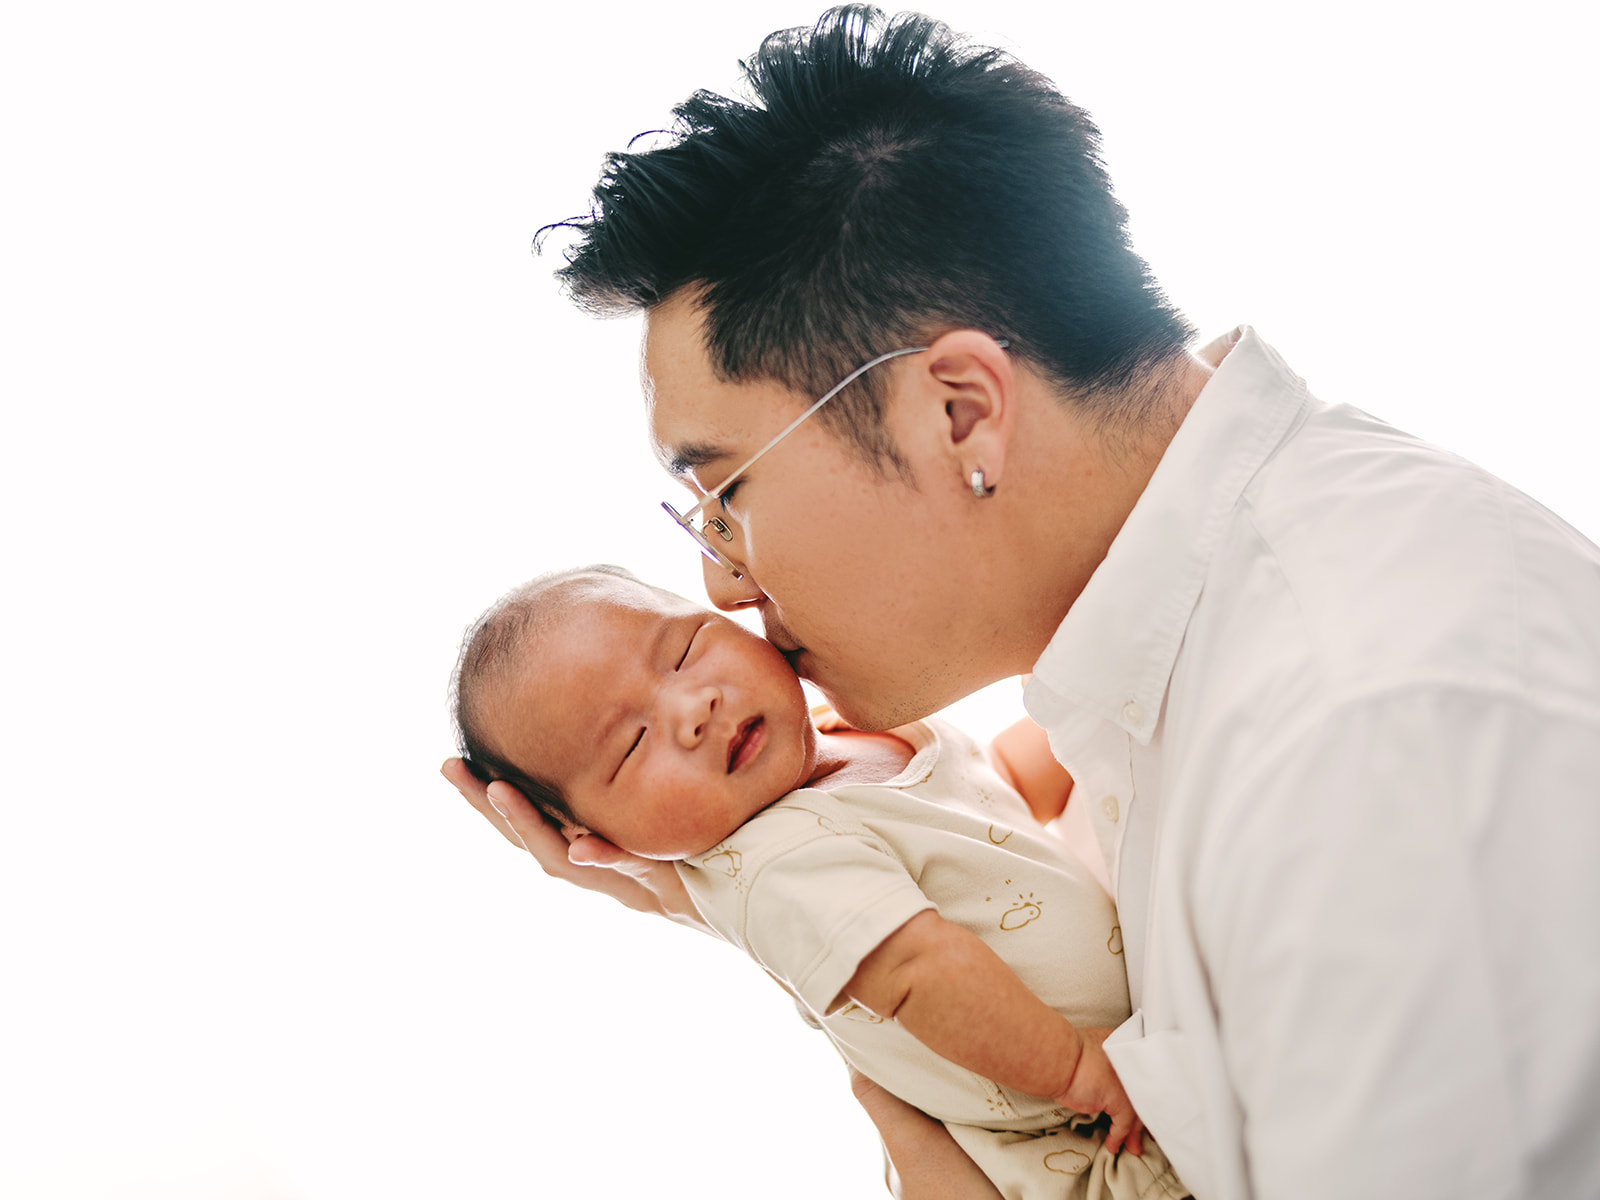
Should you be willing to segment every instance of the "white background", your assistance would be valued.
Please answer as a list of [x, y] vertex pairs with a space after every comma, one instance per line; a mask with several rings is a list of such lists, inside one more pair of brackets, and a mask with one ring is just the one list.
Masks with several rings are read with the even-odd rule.
[[[308, 1200], [563, 1196], [877, 1196], [877, 1149], [828, 1048], [736, 953], [550, 883], [487, 828], [433, 772], [451, 747], [443, 696], [460, 629], [505, 587], [547, 568], [608, 559], [699, 597], [696, 557], [654, 505], [674, 491], [646, 453], [636, 392], [636, 324], [588, 320], [565, 303], [528, 245], [538, 225], [582, 212], [601, 154], [654, 127], [693, 87], [731, 88], [737, 60], [771, 28], [813, 20], [812, 5], [752, 2], [633, 5], [475, 2], [65, 3], [10, 7], [0, 26], [0, 322], [5, 826], [0, 861], [0, 1195], [33, 1198]], [[1575, 3], [1067, 4], [948, 0], [937, 15], [1013, 48], [1097, 116], [1138, 248], [1206, 336], [1248, 320], [1330, 401], [1348, 401], [1478, 460], [1597, 536], [1595, 468], [1596, 100], [1592, 6]], [[967, 718], [981, 732], [1008, 719], [1013, 690]]]

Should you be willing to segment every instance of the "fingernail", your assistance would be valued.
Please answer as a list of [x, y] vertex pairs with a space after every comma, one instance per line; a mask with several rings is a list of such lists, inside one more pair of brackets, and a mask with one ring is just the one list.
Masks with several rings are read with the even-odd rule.
[[509, 820], [506, 810], [495, 799], [492, 795], [488, 795], [488, 801], [491, 807], [504, 819]]

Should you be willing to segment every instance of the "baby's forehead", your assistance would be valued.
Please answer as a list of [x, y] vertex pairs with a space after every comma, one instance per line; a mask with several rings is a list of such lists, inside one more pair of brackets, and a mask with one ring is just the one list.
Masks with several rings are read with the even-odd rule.
[[[523, 595], [536, 612], [521, 636], [508, 672], [502, 677], [503, 694], [512, 705], [531, 703], [543, 705], [552, 697], [562, 698], [552, 707], [542, 707], [540, 724], [544, 729], [595, 720], [592, 701], [603, 703], [670, 638], [673, 625], [710, 611], [680, 597], [627, 577], [586, 573], [539, 585]], [[576, 703], [574, 687], [580, 690], [584, 703]]]
[[555, 612], [564, 613], [581, 610], [604, 614], [608, 612], [616, 616], [654, 616], [667, 617], [706, 610], [682, 597], [631, 577], [595, 572], [576, 575], [549, 584], [541, 600]]
[[709, 611], [685, 599], [633, 579], [606, 575], [584, 575], [553, 582], [536, 598], [541, 614], [530, 626], [519, 655], [527, 667], [538, 668], [553, 659], [570, 661], [575, 651], [582, 658], [617, 659], [643, 653], [652, 641], [664, 636], [664, 624], [690, 617], [709, 615]]

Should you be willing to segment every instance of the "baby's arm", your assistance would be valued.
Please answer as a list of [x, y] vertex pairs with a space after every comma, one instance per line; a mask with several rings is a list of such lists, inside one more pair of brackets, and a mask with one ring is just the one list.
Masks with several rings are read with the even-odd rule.
[[1023, 718], [1004, 730], [994, 738], [990, 746], [990, 754], [997, 770], [1026, 801], [1036, 820], [1043, 824], [1060, 816], [1065, 809], [1073, 787], [1073, 778], [1052, 754], [1044, 731], [1030, 719]]
[[1113, 1123], [1104, 1145], [1114, 1154], [1125, 1142], [1135, 1154], [1142, 1153], [1142, 1126], [1101, 1046], [1106, 1030], [1080, 1030], [1034, 995], [991, 948], [975, 935], [926, 909], [901, 926], [863, 960], [843, 994], [885, 1019], [895, 1019], [915, 1037], [943, 1057], [1016, 1091], [1048, 1098], [1083, 1114], [1108, 1113]]

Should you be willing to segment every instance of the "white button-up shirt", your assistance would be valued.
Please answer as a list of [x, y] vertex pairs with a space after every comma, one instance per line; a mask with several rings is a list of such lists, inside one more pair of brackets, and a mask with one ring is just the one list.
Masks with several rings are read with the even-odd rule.
[[1600, 550], [1529, 499], [1475, 467], [1347, 407], [1327, 407], [1248, 329], [1196, 401], [1110, 551], [1037, 664], [1025, 700], [1076, 781], [1072, 804], [1087, 804], [1117, 898], [1135, 1016], [1107, 1044], [1132, 1100], [1196, 1196], [1355, 1200], [1376, 1197], [1600, 1197]]

